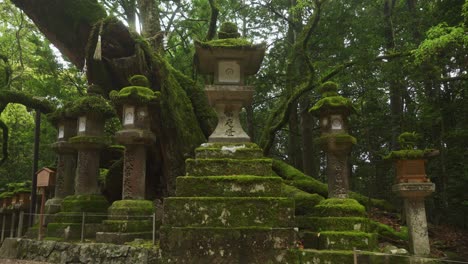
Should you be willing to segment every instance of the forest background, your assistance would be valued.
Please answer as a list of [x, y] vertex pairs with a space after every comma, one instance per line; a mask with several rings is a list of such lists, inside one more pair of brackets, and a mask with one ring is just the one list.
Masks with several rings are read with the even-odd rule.
[[[267, 42], [267, 53], [259, 73], [248, 81], [256, 89], [253, 105], [243, 112], [244, 126], [253, 140], [262, 147], [267, 155], [283, 160], [311, 176], [325, 182], [325, 157], [313, 142], [319, 135], [317, 119], [308, 113], [308, 109], [320, 98], [316, 88], [323, 82], [330, 80], [339, 83], [341, 95], [352, 99], [359, 113], [351, 118], [351, 133], [358, 141], [351, 154], [351, 189], [371, 197], [387, 199], [398, 205], [399, 201], [391, 191], [394, 178], [392, 163], [382, 158], [392, 150], [399, 149], [397, 138], [402, 131], [414, 131], [422, 135], [417, 147], [440, 149], [440, 155], [428, 162], [428, 176], [436, 185], [436, 192], [427, 202], [429, 220], [434, 223], [446, 223], [468, 228], [468, 100], [467, 70], [468, 60], [468, 1], [462, 0], [260, 0], [216, 0], [173, 1], [99, 0], [106, 12], [124, 22], [131, 31], [139, 32], [151, 41], [166, 39], [159, 44], [160, 52], [173, 67], [202, 84], [205, 79], [194, 70], [194, 40], [208, 40], [213, 38], [213, 25], [227, 21], [236, 22], [242, 36], [256, 42]], [[19, 91], [46, 98], [57, 106], [86, 94], [87, 80], [83, 65], [77, 65], [61, 54], [38, 29], [23, 11], [7, 0], [0, 0], [0, 97], [3, 91]], [[34, 132], [34, 110], [19, 104], [8, 104], [5, 98], [0, 98], [1, 122], [8, 130], [8, 145], [4, 144], [5, 134], [0, 135], [3, 150], [0, 159], [8, 158], [0, 167], [0, 188], [5, 188], [7, 183], [31, 179]], [[49, 147], [56, 137], [56, 130], [42, 118], [39, 167], [54, 166], [56, 156]]]

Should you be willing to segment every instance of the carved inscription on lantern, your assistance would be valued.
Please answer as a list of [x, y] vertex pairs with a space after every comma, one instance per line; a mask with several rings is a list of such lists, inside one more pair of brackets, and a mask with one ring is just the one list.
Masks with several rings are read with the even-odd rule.
[[228, 136], [232, 136], [233, 138], [234, 134], [233, 133], [235, 132], [233, 128], [234, 128], [234, 121], [233, 116], [234, 116], [232, 112], [230, 111], [226, 111], [225, 114], [226, 118], [227, 118], [225, 123], [225, 127], [227, 127], [226, 132], [225, 130], [225, 135]]
[[338, 130], [342, 129], [342, 123], [341, 116], [337, 115], [332, 115], [331, 118], [332, 121], [331, 122], [332, 130]]
[[134, 115], [135, 110], [135, 107], [131, 106], [126, 106], [124, 109], [124, 125], [130, 124], [134, 124], [134, 120], [135, 114]]
[[219, 82], [230, 83], [236, 83], [240, 82], [240, 66], [238, 62], [236, 61], [219, 61], [218, 66], [218, 80]]
[[79, 117], [78, 122], [78, 131], [81, 132], [87, 131], [86, 130], [86, 116], [81, 116], [83, 117]]

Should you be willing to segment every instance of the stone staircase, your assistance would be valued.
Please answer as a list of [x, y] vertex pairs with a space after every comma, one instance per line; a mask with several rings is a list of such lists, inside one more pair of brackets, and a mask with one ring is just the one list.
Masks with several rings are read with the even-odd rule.
[[254, 144], [232, 144], [208, 143], [196, 149], [196, 158], [186, 160], [187, 175], [176, 178], [176, 197], [165, 198], [163, 224], [160, 230], [160, 245], [166, 262], [171, 263], [285, 263], [290, 249], [295, 246], [296, 240], [294, 214], [294, 201], [282, 196], [282, 179], [272, 172], [271, 159], [263, 158], [260, 148]]

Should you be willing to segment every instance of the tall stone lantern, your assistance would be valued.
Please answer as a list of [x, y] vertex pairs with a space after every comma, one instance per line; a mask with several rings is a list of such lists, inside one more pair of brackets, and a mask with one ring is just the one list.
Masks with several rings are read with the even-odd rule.
[[200, 73], [213, 76], [212, 84], [205, 85], [205, 90], [209, 101], [217, 113], [218, 117], [218, 124], [215, 130], [209, 137], [209, 142], [250, 142], [250, 138], [245, 132], [241, 126], [239, 118], [239, 113], [242, 107], [251, 104], [253, 96], [254, 87], [245, 85], [245, 80], [247, 76], [255, 74], [259, 69], [265, 53], [265, 44], [254, 45], [247, 40], [239, 38], [236, 26], [230, 23], [226, 23], [221, 26], [220, 32], [218, 33], [219, 39], [208, 42], [195, 42], [197, 60], [196, 64]]
[[74, 190], [74, 195], [67, 196], [62, 200], [61, 212], [57, 213], [54, 222], [48, 224], [47, 229], [47, 237], [60, 237], [66, 239], [72, 239], [79, 238], [81, 234], [81, 221], [85, 214], [91, 215], [86, 218], [85, 237], [95, 237], [96, 230], [99, 229], [102, 221], [105, 217], [107, 209], [109, 205], [107, 200], [101, 193], [98, 185], [98, 181], [100, 161], [100, 153], [103, 148], [111, 142], [104, 136], [104, 128], [105, 120], [111, 117], [115, 116], [115, 111], [108, 101], [98, 95], [88, 92], [89, 95], [81, 98], [73, 102], [66, 110], [67, 115], [76, 119], [77, 135], [68, 139], [68, 141], [77, 152], [77, 160]]
[[328, 198], [348, 198], [349, 184], [349, 171], [348, 158], [352, 147], [356, 142], [355, 138], [348, 134], [349, 124], [348, 118], [350, 114], [355, 113], [355, 109], [350, 100], [338, 95], [337, 90], [337, 84], [330, 82], [326, 82], [321, 86], [320, 91], [322, 95], [322, 99], [317, 102], [309, 111], [319, 117], [321, 136], [318, 141], [326, 153], [327, 161], [328, 191]]
[[77, 132], [77, 120], [66, 115], [67, 104], [64, 107], [55, 111], [54, 113], [48, 114], [49, 121], [57, 128], [58, 132], [57, 141], [52, 144], [52, 149], [57, 153], [58, 157], [56, 173], [54, 198], [48, 200], [45, 204], [47, 214], [54, 214], [60, 211], [62, 200], [67, 196], [74, 194], [74, 184], [76, 164], [76, 151], [68, 141], [72, 137], [76, 136]]
[[98, 232], [96, 238], [98, 242], [122, 243], [133, 240], [136, 238], [145, 238], [150, 239], [152, 236], [152, 220], [147, 217], [153, 215], [154, 211], [153, 201], [145, 200], [146, 178], [147, 147], [155, 142], [156, 138], [150, 129], [151, 121], [152, 120], [150, 108], [158, 102], [159, 92], [155, 92], [150, 89], [150, 84], [145, 76], [141, 75], [135, 75], [129, 79], [131, 86], [122, 88], [120, 91], [111, 91], [110, 97], [120, 113], [122, 124], [122, 129], [116, 133], [115, 137], [118, 142], [125, 146], [122, 191], [122, 200], [114, 202], [108, 210], [110, 219], [103, 221], [106, 232]]
[[410, 242], [410, 252], [417, 256], [428, 256], [430, 253], [430, 246], [427, 225], [425, 206], [425, 198], [432, 194], [435, 190], [435, 184], [430, 182], [425, 171], [425, 165], [428, 158], [438, 155], [439, 151], [432, 149], [419, 150], [415, 148], [416, 141], [419, 136], [414, 132], [404, 132], [398, 138], [402, 150], [392, 151], [385, 159], [393, 160], [395, 164], [397, 177], [396, 178], [396, 184], [392, 186], [392, 191], [404, 199], [404, 206], [406, 218], [406, 222], [408, 226]]

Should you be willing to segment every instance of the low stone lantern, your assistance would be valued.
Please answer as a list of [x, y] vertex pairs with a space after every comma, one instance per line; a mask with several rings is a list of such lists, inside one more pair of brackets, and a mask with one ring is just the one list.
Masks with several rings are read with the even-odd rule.
[[85, 237], [94, 237], [96, 232], [105, 216], [108, 205], [106, 198], [101, 194], [98, 182], [101, 150], [110, 143], [109, 139], [104, 135], [104, 128], [105, 120], [111, 117], [115, 116], [115, 111], [108, 101], [98, 95], [88, 91], [88, 96], [83, 97], [75, 101], [66, 110], [67, 117], [76, 119], [77, 135], [68, 139], [68, 141], [77, 152], [77, 160], [74, 190], [74, 195], [69, 195], [62, 200], [61, 212], [57, 213], [54, 222], [48, 224], [47, 236], [52, 237], [61, 237], [67, 239], [79, 238], [81, 234], [81, 227], [80, 223], [82, 218], [81, 214], [92, 214], [95, 216], [86, 218], [86, 232]]
[[255, 74], [259, 69], [265, 53], [265, 44], [255, 45], [244, 39], [239, 38], [237, 31], [237, 27], [231, 23], [226, 23], [221, 26], [220, 32], [218, 33], [219, 39], [207, 42], [201, 42], [197, 41], [195, 44], [197, 60], [196, 64], [200, 73], [213, 76], [213, 84], [206, 85], [205, 89], [209, 102], [216, 110], [218, 117], [218, 124], [215, 130], [209, 137], [209, 142], [250, 142], [250, 138], [245, 132], [240, 124], [239, 113], [242, 107], [251, 104], [253, 96], [254, 87], [245, 85], [245, 80], [247, 76]]
[[[112, 91], [109, 96], [113, 102], [121, 112], [122, 129], [116, 133], [115, 137], [117, 142], [125, 146], [124, 158], [122, 192], [122, 200], [114, 202], [108, 210], [110, 219], [103, 222], [107, 232], [98, 232], [96, 238], [98, 242], [102, 242], [123, 243], [127, 241], [131, 241], [137, 238], [145, 238], [150, 239], [152, 236], [152, 221], [144, 216], [151, 216], [154, 212], [154, 207], [151, 201], [145, 200], [146, 178], [147, 147], [155, 142], [156, 138], [154, 134], [150, 131], [151, 120], [150, 108], [158, 102], [159, 92], [155, 92], [150, 89], [150, 84], [146, 77], [142, 75], [135, 75], [129, 79], [131, 86], [122, 88], [120, 91]], [[143, 216], [140, 218], [132, 218], [136, 216]], [[136, 228], [126, 228], [128, 227], [138, 227]]]
[[63, 199], [67, 196], [74, 194], [74, 184], [76, 164], [76, 151], [68, 140], [77, 134], [77, 119], [67, 116], [66, 110], [72, 105], [66, 104], [63, 108], [56, 110], [54, 113], [48, 114], [48, 120], [58, 129], [57, 141], [52, 144], [52, 149], [57, 153], [58, 157], [57, 165], [54, 197], [46, 201], [46, 214], [54, 214], [60, 211], [60, 207]]
[[410, 252], [417, 256], [428, 256], [430, 253], [430, 247], [428, 234], [426, 214], [424, 201], [426, 197], [432, 194], [435, 190], [435, 184], [430, 182], [425, 173], [425, 165], [428, 158], [438, 155], [438, 150], [430, 149], [421, 150], [415, 149], [415, 145], [416, 141], [419, 136], [413, 132], [405, 132], [400, 135], [398, 139], [402, 150], [393, 151], [384, 158], [394, 160], [396, 169], [396, 184], [392, 186], [392, 191], [396, 193], [403, 198], [407, 225], [408, 225], [410, 242]]
[[350, 100], [338, 95], [337, 90], [337, 84], [330, 82], [326, 82], [321, 86], [320, 91], [322, 95], [322, 99], [317, 102], [309, 111], [319, 117], [321, 136], [317, 141], [321, 145], [327, 156], [328, 195], [328, 198], [348, 198], [349, 184], [349, 170], [348, 159], [352, 146], [357, 143], [355, 138], [348, 134], [349, 125], [348, 120], [348, 116], [355, 113], [355, 109]]

